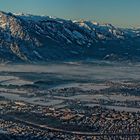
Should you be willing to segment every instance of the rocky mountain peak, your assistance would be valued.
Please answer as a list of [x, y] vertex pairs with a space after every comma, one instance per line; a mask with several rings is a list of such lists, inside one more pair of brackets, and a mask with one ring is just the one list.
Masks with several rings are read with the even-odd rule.
[[139, 60], [140, 52], [139, 44], [140, 42], [140, 29], [124, 29], [118, 28], [110, 24], [101, 24], [96, 22], [88, 21], [82, 21], [84, 20], [76, 21], [66, 20], [57, 18], [53, 18], [48, 16], [42, 16], [26, 14], [14, 14], [10, 13], [0, 12], [0, 61], [8, 61], [16, 62], [21, 61], [32, 62], [54, 60], [79, 59], [88, 59], [86, 58], [98, 59], [111, 58], [111, 56], [115, 56], [115, 59], [123, 60], [124, 59], [132, 59]]

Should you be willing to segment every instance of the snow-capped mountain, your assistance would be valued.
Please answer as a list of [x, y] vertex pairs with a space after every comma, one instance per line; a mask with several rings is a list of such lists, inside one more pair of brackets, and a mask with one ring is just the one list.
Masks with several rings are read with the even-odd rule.
[[100, 24], [95, 22], [87, 21], [74, 21], [61, 19], [57, 18], [53, 18], [48, 16], [40, 16], [21, 14], [14, 14], [10, 13], [0, 12], [0, 62], [37, 62], [41, 61], [43, 62], [51, 60], [55, 60], [86, 59], [90, 58], [93, 59], [99, 59], [122, 60], [135, 60], [140, 61], [140, 29], [125, 29], [117, 28], [110, 24]]

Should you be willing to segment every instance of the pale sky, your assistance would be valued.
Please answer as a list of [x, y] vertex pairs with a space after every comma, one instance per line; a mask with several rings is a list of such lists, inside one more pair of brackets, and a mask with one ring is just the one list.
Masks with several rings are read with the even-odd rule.
[[24, 13], [53, 16], [61, 18], [76, 20], [77, 19], [82, 19], [95, 21], [103, 23], [111, 23], [117, 26], [124, 27], [140, 27], [140, 0], [0, 0], [0, 11], [19, 13], [23, 12]]

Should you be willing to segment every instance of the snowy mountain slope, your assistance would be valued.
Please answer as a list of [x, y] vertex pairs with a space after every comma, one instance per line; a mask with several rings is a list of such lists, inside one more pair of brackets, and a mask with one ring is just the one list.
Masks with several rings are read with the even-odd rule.
[[46, 16], [40, 16], [21, 14], [14, 14], [10, 13], [0, 12], [0, 62], [37, 62], [41, 61], [43, 62], [51, 60], [60, 60], [81, 59], [85, 59], [89, 58], [94, 59], [99, 59], [122, 60], [129, 60], [140, 61], [140, 29], [123, 29], [117, 28], [110, 24], [100, 24], [95, 22], [87, 21], [77, 21], [65, 20], [57, 18], [54, 18]]

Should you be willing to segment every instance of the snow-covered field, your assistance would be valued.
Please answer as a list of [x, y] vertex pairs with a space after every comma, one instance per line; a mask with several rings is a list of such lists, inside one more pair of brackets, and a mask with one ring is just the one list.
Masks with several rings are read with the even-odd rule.
[[77, 95], [69, 97], [63, 97], [57, 96], [57, 98], [62, 99], [66, 99], [73, 100], [71, 99], [75, 100], [86, 101], [92, 102], [92, 101], [96, 102], [98, 100], [102, 99], [106, 100], [119, 101], [140, 101], [140, 97], [133, 96], [129, 96], [117, 95], [108, 95], [110, 96], [103, 94], [97, 94], [95, 95]]
[[3, 85], [19, 85], [19, 86], [27, 84], [33, 84], [33, 82], [21, 79], [19, 77], [13, 76], [0, 76], [0, 84]]
[[140, 108], [124, 107], [122, 106], [111, 106], [107, 105], [93, 104], [86, 104], [85, 106], [93, 107], [98, 106], [104, 107], [110, 109], [114, 109], [118, 111], [122, 111], [133, 112], [139, 112], [140, 110]]
[[[125, 83], [123, 84], [129, 85], [133, 84], [129, 81], [140, 81], [140, 64], [118, 64], [106, 62], [95, 63], [69, 62], [70, 63], [53, 64], [49, 63], [45, 65], [1, 65], [0, 68], [0, 96], [10, 100], [27, 102], [33, 104], [48, 106], [62, 107], [66, 105], [64, 102], [70, 100], [80, 101], [85, 102], [90, 106], [99, 105], [99, 100], [114, 101], [118, 101], [122, 102], [129, 101], [140, 101], [140, 96], [126, 96], [116, 93], [112, 93], [109, 95], [105, 93], [97, 93], [101, 90], [108, 89], [110, 86], [105, 82], [112, 81], [118, 83], [120, 83], [128, 80], [127, 84]], [[60, 90], [66, 88], [72, 88], [76, 89], [76, 88], [80, 89], [85, 92], [81, 94], [76, 91], [70, 96], [61, 96], [61, 94], [57, 95], [52, 95], [52, 97], [47, 96], [47, 94], [42, 96], [37, 92], [34, 94], [35, 91], [29, 91], [23, 88], [22, 90], [17, 88], [13, 89], [13, 88], [10, 89], [5, 86], [17, 85], [15, 86], [30, 85], [34, 85], [34, 81], [44, 81], [46, 80], [50, 82], [55, 82], [55, 77], [57, 82], [59, 83], [55, 83], [49, 90]], [[90, 94], [85, 93], [90, 90], [98, 91], [96, 94]], [[66, 80], [69, 82], [63, 83], [60, 82]], [[108, 106], [108, 108], [114, 108], [114, 106]], [[120, 107], [120, 110], [128, 108]], [[8, 75], [4, 75], [3, 72], [8, 73]], [[119, 108], [117, 105], [116, 109], [118, 110]], [[102, 81], [102, 83], [99, 82]]]
[[7, 99], [9, 99], [13, 101], [20, 101], [29, 103], [38, 105], [49, 106], [53, 106], [59, 104], [60, 104], [64, 101], [62, 100], [57, 100], [49, 99], [45, 99], [42, 97], [31, 97], [33, 98], [23, 97], [19, 95], [21, 94], [17, 95], [19, 94], [5, 93], [0, 93], [0, 96], [5, 97]]

